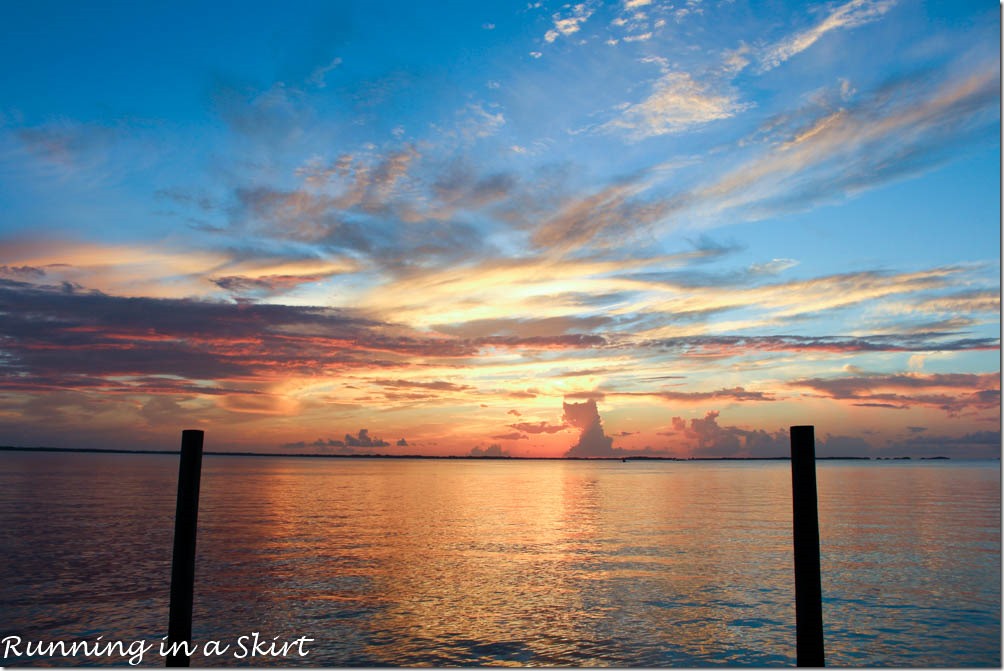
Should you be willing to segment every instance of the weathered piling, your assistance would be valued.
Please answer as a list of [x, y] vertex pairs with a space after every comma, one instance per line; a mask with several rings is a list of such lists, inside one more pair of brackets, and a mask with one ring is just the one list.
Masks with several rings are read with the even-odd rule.
[[791, 426], [790, 432], [793, 504], [794, 561], [796, 606], [796, 645], [797, 667], [823, 667], [825, 663], [822, 618], [822, 608], [819, 535], [815, 459], [814, 426]]
[[188, 667], [191, 661], [186, 646], [192, 642], [192, 621], [197, 523], [204, 434], [203, 430], [184, 430], [182, 434], [172, 566], [168, 641], [173, 647], [166, 660], [166, 667]]

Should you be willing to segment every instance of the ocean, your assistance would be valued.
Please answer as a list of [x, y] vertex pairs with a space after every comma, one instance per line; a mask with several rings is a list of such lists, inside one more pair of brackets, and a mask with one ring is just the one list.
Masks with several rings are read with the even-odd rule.
[[[193, 666], [623, 666], [668, 667], [795, 665], [795, 638], [790, 465], [787, 461], [575, 461], [261, 458], [206, 455], [203, 466], [193, 622]], [[820, 461], [817, 466], [826, 660], [827, 666], [908, 667], [1001, 667], [1001, 489], [999, 461]], [[2, 452], [0, 461], [0, 634], [4, 666], [165, 665], [157, 649], [166, 633], [178, 457], [173, 455]], [[95, 647], [64, 657], [57, 648], [29, 656], [28, 643], [88, 641]], [[118, 651], [98, 646], [121, 640]]]

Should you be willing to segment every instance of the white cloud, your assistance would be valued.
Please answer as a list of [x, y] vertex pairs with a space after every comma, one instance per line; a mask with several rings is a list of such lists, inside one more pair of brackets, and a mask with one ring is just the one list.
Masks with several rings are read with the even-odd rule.
[[732, 91], [715, 91], [709, 86], [696, 81], [686, 72], [667, 72], [657, 81], [650, 96], [641, 102], [627, 106], [620, 117], [604, 125], [606, 129], [614, 128], [626, 130], [638, 139], [676, 133], [716, 120], [728, 118], [748, 108], [749, 104], [739, 102]]
[[741, 71], [746, 68], [750, 61], [749, 59], [750, 49], [747, 45], [743, 44], [734, 50], [727, 50], [723, 55], [723, 70], [728, 74], [733, 75]]
[[553, 43], [558, 37], [562, 35], [567, 37], [578, 32], [583, 24], [587, 21], [592, 14], [594, 10], [585, 3], [581, 3], [573, 6], [571, 15], [562, 17], [558, 12], [552, 16], [554, 23], [554, 28], [546, 32], [544, 39], [549, 43]]
[[819, 39], [832, 30], [856, 27], [873, 21], [885, 14], [895, 4], [895, 0], [852, 0], [838, 7], [816, 26], [796, 34], [769, 47], [761, 56], [760, 71], [766, 71], [772, 69], [815, 44]]

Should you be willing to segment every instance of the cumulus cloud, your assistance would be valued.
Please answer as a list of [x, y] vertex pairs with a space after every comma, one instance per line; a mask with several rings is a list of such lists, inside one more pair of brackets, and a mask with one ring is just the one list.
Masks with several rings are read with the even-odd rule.
[[580, 3], [570, 7], [568, 14], [555, 13], [552, 17], [553, 21], [553, 28], [547, 31], [544, 37], [545, 41], [549, 43], [553, 42], [560, 36], [570, 36], [578, 32], [583, 24], [587, 21], [594, 11], [589, 5], [589, 3]]
[[613, 439], [605, 435], [601, 420], [595, 400], [590, 400], [580, 403], [563, 403], [564, 421], [569, 425], [581, 430], [578, 441], [565, 453], [564, 457], [611, 457], [621, 455], [613, 447]]
[[702, 418], [692, 418], [688, 423], [681, 417], [673, 417], [671, 429], [660, 434], [674, 437], [677, 449], [682, 448], [696, 456], [709, 457], [770, 457], [785, 456], [790, 453], [790, 442], [786, 431], [769, 432], [762, 429], [750, 430], [735, 426], [723, 426], [718, 423], [719, 411], [710, 409]]
[[391, 444], [381, 439], [370, 436], [367, 429], [360, 429], [357, 435], [345, 434], [345, 445], [351, 447], [385, 447]]
[[470, 456], [475, 457], [511, 457], [510, 453], [502, 448], [499, 444], [492, 444], [485, 448], [477, 447], [472, 448], [470, 452]]
[[[323, 451], [332, 451], [338, 453], [350, 454], [355, 453], [356, 448], [370, 448], [389, 447], [391, 443], [370, 435], [368, 429], [363, 428], [355, 434], [346, 433], [343, 439], [319, 438], [312, 442], [301, 441], [286, 443], [281, 446], [285, 449], [319, 448]], [[397, 446], [407, 446], [407, 441], [402, 438], [397, 442]]]

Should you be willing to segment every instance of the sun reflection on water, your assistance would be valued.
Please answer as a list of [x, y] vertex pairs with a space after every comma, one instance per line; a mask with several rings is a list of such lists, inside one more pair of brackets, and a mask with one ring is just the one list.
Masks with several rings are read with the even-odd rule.
[[[232, 640], [255, 631], [289, 640], [305, 634], [317, 640], [307, 658], [240, 660], [252, 665], [371, 666], [608, 666], [791, 665], [795, 661], [789, 464], [785, 463], [352, 460], [249, 459], [206, 457], [198, 548], [194, 636], [200, 640]], [[1000, 663], [1000, 474], [993, 466], [820, 463], [818, 471], [827, 664], [833, 665], [989, 665]], [[0, 500], [0, 520], [14, 533], [12, 550], [28, 560], [4, 570], [3, 606], [19, 634], [159, 638], [166, 627], [166, 579], [169, 561], [173, 471], [171, 459], [133, 456], [107, 462], [107, 481], [80, 482], [71, 466], [45, 464], [34, 454], [0, 471], [8, 496]], [[40, 515], [18, 503], [40, 483], [51, 491]], [[195, 657], [193, 665], [230, 665], [234, 659]], [[27, 568], [47, 575], [41, 584]]]

